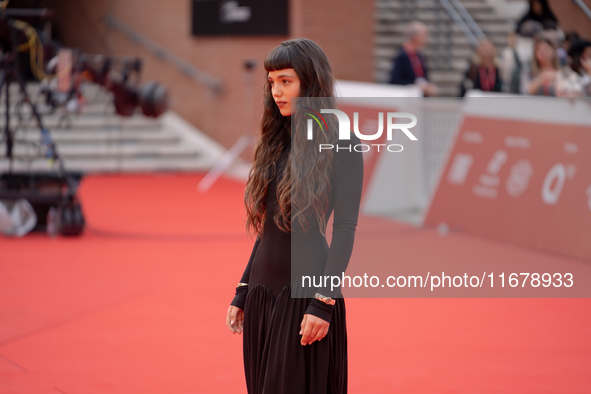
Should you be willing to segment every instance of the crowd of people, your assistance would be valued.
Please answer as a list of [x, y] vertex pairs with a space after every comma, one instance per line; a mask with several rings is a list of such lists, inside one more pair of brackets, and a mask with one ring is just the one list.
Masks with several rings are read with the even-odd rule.
[[[482, 38], [464, 74], [458, 93], [462, 97], [470, 89], [493, 92], [564, 97], [591, 97], [591, 41], [583, 38], [573, 31], [565, 33], [560, 29], [558, 21], [546, 0], [530, 0], [528, 12], [516, 23], [515, 30], [509, 33], [507, 46], [499, 52], [490, 38]], [[406, 39], [393, 61], [393, 66], [390, 77], [390, 84], [402, 85], [417, 84], [425, 96], [438, 96], [438, 88], [430, 81], [427, 63], [421, 51], [428, 41], [428, 29], [422, 22], [414, 21], [407, 25]]]

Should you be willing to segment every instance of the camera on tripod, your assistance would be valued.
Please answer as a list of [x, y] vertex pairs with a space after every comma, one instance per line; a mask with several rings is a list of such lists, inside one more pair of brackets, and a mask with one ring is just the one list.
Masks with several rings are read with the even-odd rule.
[[[29, 52], [31, 73], [42, 82], [41, 92], [52, 113], [58, 108], [63, 107], [70, 113], [80, 113], [84, 103], [83, 80], [100, 85], [112, 93], [114, 107], [117, 114], [123, 116], [132, 116], [139, 107], [145, 116], [158, 117], [168, 109], [168, 97], [166, 88], [154, 80], [142, 85], [140, 81], [142, 62], [139, 58], [84, 54], [77, 50], [68, 48], [54, 49], [50, 43], [45, 43], [31, 25], [14, 18], [23, 17], [47, 17], [52, 15], [52, 10], [27, 10], [6, 9], [7, 0], [0, 4], [0, 44], [9, 50], [0, 54], [0, 96], [5, 100], [4, 119], [4, 132], [0, 140], [0, 147], [3, 142], [10, 169], [0, 173], [0, 203], [5, 200], [8, 206], [28, 206], [31, 214], [36, 216], [35, 230], [47, 230], [49, 234], [80, 235], [85, 227], [85, 219], [77, 193], [80, 182], [83, 176], [81, 172], [66, 171], [61, 157], [48, 129], [44, 126], [41, 113], [27, 93], [25, 75], [26, 68], [20, 56], [20, 52]], [[37, 152], [54, 166], [50, 172], [13, 172], [14, 156], [13, 152], [16, 130], [11, 127], [10, 84], [15, 81], [19, 87], [20, 98], [14, 109], [16, 117], [22, 123], [23, 117], [22, 109], [28, 106], [41, 136]], [[22, 227], [19, 231], [9, 230], [8, 234], [24, 233]], [[51, 59], [47, 63], [43, 59]]]

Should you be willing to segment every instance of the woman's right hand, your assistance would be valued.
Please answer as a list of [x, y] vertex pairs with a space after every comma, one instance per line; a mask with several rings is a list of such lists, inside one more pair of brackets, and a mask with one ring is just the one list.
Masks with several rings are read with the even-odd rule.
[[554, 70], [545, 70], [541, 72], [541, 76], [542, 80], [543, 83], [552, 84], [554, 83], [557, 76], [557, 72]]
[[544, 70], [532, 80], [527, 85], [527, 90], [528, 94], [532, 95], [536, 95], [540, 89], [546, 84], [549, 85], [553, 85], [555, 81], [556, 75], [556, 71], [552, 70]]
[[226, 324], [229, 329], [232, 333], [236, 333], [241, 334], [243, 330], [244, 311], [236, 306], [230, 305], [227, 314], [226, 320]]

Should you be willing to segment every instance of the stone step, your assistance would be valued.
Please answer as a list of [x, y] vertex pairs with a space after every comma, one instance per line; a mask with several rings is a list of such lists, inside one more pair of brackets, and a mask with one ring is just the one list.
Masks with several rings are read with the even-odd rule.
[[[413, 0], [412, 2], [396, 0], [379, 0], [375, 3], [377, 8], [386, 8], [401, 9], [408, 8], [413, 6], [417, 9], [420, 9], [432, 7], [440, 7], [440, 2], [437, 0]], [[488, 0], [466, 0], [461, 2], [465, 9], [469, 11], [474, 9], [478, 9], [485, 8], [491, 10], [493, 9]]]
[[459, 96], [460, 92], [459, 86], [456, 84], [438, 84], [438, 90], [439, 96], [446, 97], [455, 97]]
[[[379, 46], [374, 50], [374, 54], [378, 60], [383, 58], [392, 59], [398, 52], [400, 48], [388, 46]], [[463, 58], [471, 58], [474, 54], [474, 50], [470, 47], [465, 47], [451, 46], [450, 51], [452, 57]], [[428, 58], [430, 57], [439, 56], [438, 53], [443, 48], [440, 46], [436, 46], [433, 45], [425, 47], [422, 51], [423, 55]]]
[[[208, 171], [216, 162], [206, 157], [192, 158], [179, 158], [167, 157], [156, 160], [149, 158], [134, 157], [114, 160], [99, 160], [94, 158], [86, 159], [82, 158], [72, 159], [64, 158], [64, 169], [71, 171], [82, 171], [88, 173], [113, 172], [143, 172], [166, 171]], [[50, 171], [51, 169], [47, 160], [43, 159], [37, 159], [32, 162], [28, 163], [21, 161], [14, 161], [12, 167], [13, 171]], [[0, 173], [9, 170], [9, 164], [8, 160], [4, 158], [0, 158]]]
[[[66, 113], [65, 109], [59, 107], [55, 110], [44, 103], [35, 103], [37, 111], [43, 116], [61, 116], [65, 115], [72, 116], [105, 116], [111, 118], [115, 118], [124, 117], [116, 113], [113, 103], [96, 102], [91, 103], [87, 103], [84, 105], [80, 114], [74, 114]], [[32, 111], [29, 106], [27, 105], [22, 108], [20, 113], [24, 116], [32, 116]], [[16, 104], [19, 100], [16, 98], [11, 100], [11, 116], [14, 116]], [[3, 99], [0, 103], [0, 115], [3, 117], [5, 113], [5, 102]], [[137, 109], [137, 115], [142, 117], [141, 110]]]
[[[87, 129], [91, 130], [110, 129], [158, 129], [162, 127], [161, 123], [157, 120], [145, 117], [141, 115], [135, 115], [131, 117], [111, 117], [89, 116], [79, 115], [70, 117], [66, 119], [62, 119], [58, 116], [42, 116], [42, 123], [44, 127], [50, 130], [57, 129]], [[21, 123], [13, 116], [10, 117], [10, 126], [13, 128], [17, 126], [32, 130], [38, 127], [35, 119], [29, 119], [25, 122]], [[0, 119], [0, 125], [4, 126], [4, 122]]]
[[[437, 8], [430, 9], [422, 9], [414, 13], [412, 17], [428, 25], [437, 22], [453, 23], [452, 18], [443, 9]], [[408, 16], [404, 13], [394, 10], [379, 10], [375, 15], [375, 20], [380, 23], [389, 22], [405, 23], [408, 19]], [[472, 18], [478, 23], [483, 22], [489, 24], [500, 23], [504, 24], [511, 23], [505, 17], [499, 16], [489, 11], [479, 12], [471, 13]]]
[[[449, 58], [445, 52], [443, 47], [440, 51], [432, 51], [425, 56], [426, 61], [429, 68], [436, 67], [445, 67], [448, 63], [448, 61], [455, 62], [461, 61], [462, 62], [469, 62], [473, 58], [475, 51], [468, 49], [465, 50], [465, 54], [461, 56], [457, 55], [453, 55]], [[375, 55], [375, 68], [381, 67], [386, 63], [391, 64], [398, 51], [398, 49], [385, 48], [379, 56]]]
[[[180, 141], [180, 137], [172, 133], [167, 133], [160, 129], [136, 130], [127, 130], [122, 130], [50, 130], [50, 134], [53, 141], [57, 144], [67, 143], [71, 144], [80, 143], [105, 143], [109, 144], [120, 143], [164, 144], [176, 143]], [[39, 142], [41, 139], [41, 133], [37, 130], [29, 130], [25, 131], [20, 131], [15, 134], [16, 141]]]
[[[446, 85], [459, 86], [463, 79], [463, 73], [453, 71], [441, 70], [433, 70], [430, 74], [430, 78], [431, 82], [435, 84], [439, 87]], [[390, 76], [390, 71], [376, 71], [375, 76], [375, 80], [380, 83], [388, 83]]]
[[[404, 38], [402, 35], [387, 33], [389, 34], [382, 34], [376, 37], [375, 43], [377, 48], [388, 47], [392, 47], [398, 49], [404, 42]], [[466, 38], [461, 34], [453, 34], [451, 38], [451, 46], [456, 49], [473, 49], [473, 48]], [[488, 38], [490, 38], [499, 50], [506, 46], [507, 42], [507, 38], [506, 34], [499, 34], [497, 35], [489, 35]], [[447, 38], [441, 37], [441, 44], [435, 44], [432, 39], [423, 50], [427, 50], [432, 49], [442, 44], [449, 45]]]
[[[461, 72], [466, 70], [469, 63], [469, 59], [457, 58], [451, 58], [449, 66], [445, 61], [440, 65], [438, 62], [432, 61], [427, 60], [428, 69], [431, 76], [433, 71], [439, 70], [448, 71], [456, 71]], [[376, 59], [376, 63], [375, 68], [378, 70], [385, 70], [390, 71], [393, 66], [392, 62], [392, 58], [380, 58]]]
[[[485, 35], [491, 37], [489, 36], [501, 35], [506, 36], [511, 29], [513, 24], [504, 20], [497, 24], [493, 23], [482, 24], [481, 28]], [[381, 34], [389, 34], [404, 35], [406, 27], [404, 23], [400, 23], [395, 21], [388, 21], [391, 23], [377, 23], [375, 29], [376, 33]], [[451, 26], [447, 26], [440, 31], [445, 32], [451, 30], [452, 35], [461, 35], [463, 38], [463, 34], [459, 27], [458, 28], [455, 24]], [[437, 31], [435, 28], [427, 24], [432, 38]]]
[[448, 83], [458, 85], [463, 79], [463, 75], [464, 74], [452, 71], [437, 70], [433, 70], [430, 74], [430, 78], [433, 82], [437, 84], [442, 83]]
[[[123, 157], [128, 158], [136, 157], [149, 158], [176, 157], [185, 157], [196, 158], [200, 156], [201, 152], [195, 147], [175, 144], [167, 145], [153, 145], [126, 143], [113, 144], [103, 143], [84, 144], [78, 143], [65, 143], [63, 144], [55, 145], [60, 156], [66, 159], [79, 158], [119, 158]], [[18, 158], [32, 157], [37, 150], [22, 144], [13, 147], [13, 157]]]

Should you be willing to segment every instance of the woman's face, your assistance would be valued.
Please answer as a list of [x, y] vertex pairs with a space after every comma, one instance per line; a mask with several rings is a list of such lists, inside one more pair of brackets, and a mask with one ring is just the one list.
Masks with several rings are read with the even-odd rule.
[[491, 42], [487, 40], [483, 40], [478, 48], [479, 56], [484, 60], [493, 60], [495, 56], [494, 46]]
[[551, 65], [554, 53], [554, 49], [547, 42], [541, 42], [536, 45], [535, 54], [536, 58], [540, 65], [546, 66]]
[[268, 72], [268, 80], [270, 87], [272, 96], [283, 116], [289, 116], [292, 114], [291, 103], [291, 97], [299, 97], [300, 85], [300, 80], [293, 68], [278, 70]]

